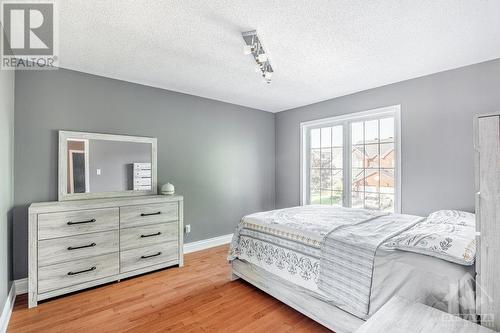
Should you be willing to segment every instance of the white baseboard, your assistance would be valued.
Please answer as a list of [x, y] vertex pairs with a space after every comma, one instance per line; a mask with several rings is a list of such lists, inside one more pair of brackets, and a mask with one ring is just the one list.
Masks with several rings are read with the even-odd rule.
[[212, 238], [184, 244], [184, 253], [190, 253], [210, 248], [230, 243], [232, 239], [233, 235], [234, 234], [229, 234], [221, 236]]
[[3, 308], [0, 319], [0, 331], [1, 333], [5, 333], [7, 330], [8, 325], [13, 309], [15, 301], [16, 293], [15, 288], [15, 284], [13, 283], [11, 287]]
[[14, 280], [15, 291], [16, 295], [26, 294], [28, 291], [28, 280], [27, 278], [23, 278], [23, 279]]
[[[232, 239], [233, 234], [228, 234], [226, 235], [220, 236], [212, 238], [184, 244], [184, 253], [190, 253], [230, 243]], [[28, 282], [27, 277], [23, 279], [14, 280], [13, 284], [16, 295], [26, 294], [28, 291]]]

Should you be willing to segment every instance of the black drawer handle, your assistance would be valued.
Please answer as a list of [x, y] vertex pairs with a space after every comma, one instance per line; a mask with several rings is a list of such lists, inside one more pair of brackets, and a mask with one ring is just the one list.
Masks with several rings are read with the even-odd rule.
[[141, 215], [139, 216], [143, 217], [156, 215], [160, 215], [161, 214], [160, 210], [159, 212], [151, 213], [141, 213]]
[[68, 272], [67, 275], [71, 275], [70, 276], [79, 274], [88, 272], [96, 270], [96, 267], [94, 266], [90, 268], [89, 269], [75, 272]]
[[157, 232], [157, 233], [145, 235], [142, 235], [139, 237], [144, 238], [150, 237], [157, 236], [161, 235], [161, 232]]
[[71, 246], [66, 249], [68, 250], [75, 250], [85, 248], [92, 247], [96, 246], [96, 243], [92, 243], [88, 245], [78, 246], [73, 247]]
[[158, 253], [151, 255], [143, 256], [145, 255], [141, 256], [141, 259], [145, 259], [161, 255], [162, 253], [163, 252], [158, 252]]
[[80, 221], [76, 222], [68, 221], [67, 224], [70, 225], [83, 224], [96, 222], [96, 219], [90, 219], [92, 220]]

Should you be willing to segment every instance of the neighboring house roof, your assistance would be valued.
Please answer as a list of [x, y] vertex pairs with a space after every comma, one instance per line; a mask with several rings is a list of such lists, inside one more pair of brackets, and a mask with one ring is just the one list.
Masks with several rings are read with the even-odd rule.
[[394, 152], [394, 146], [393, 148], [389, 150], [384, 154], [383, 153], [382, 157], [384, 160], [390, 153]]
[[[355, 144], [353, 142], [353, 153], [354, 151], [358, 152], [363, 155], [367, 156], [366, 151], [365, 149], [359, 149], [362, 147], [364, 148], [364, 145], [365, 145], [376, 144], [378, 143], [378, 140], [369, 140], [371, 141], [366, 141], [365, 144]], [[380, 141], [380, 144], [393, 143], [394, 143], [394, 139], [392, 138], [388, 138]], [[393, 148], [388, 151], [389, 152], [394, 150], [394, 148]], [[388, 153], [384, 154], [387, 155]]]
[[[394, 138], [390, 137], [391, 138], [385, 138], [381, 140], [380, 141], [381, 144], [386, 143], [392, 143], [394, 142]], [[380, 143], [379, 142], [378, 138], [373, 140], [369, 140], [364, 142], [365, 145]], [[352, 145], [363, 145], [362, 141], [361, 143], [352, 143]]]
[[[366, 149], [364, 149], [364, 146], [360, 145], [357, 146], [353, 145], [352, 152], [354, 154], [360, 159], [367, 160], [370, 162], [374, 160], [378, 157], [378, 154], [374, 154], [373, 156], [369, 156]], [[394, 147], [392, 147], [392, 148], [385, 152], [381, 155], [381, 159], [386, 159], [390, 154], [394, 152]], [[393, 143], [392, 138], [388, 138], [388, 139], [381, 140], [380, 144], [389, 143]], [[367, 141], [366, 144], [371, 144], [379, 142], [373, 140], [371, 141]], [[369, 162], [368, 165], [370, 164]]]
[[[376, 174], [379, 170], [377, 169], [373, 170], [369, 169], [366, 169], [365, 172], [361, 172], [355, 177], [354, 182], [357, 183], [362, 181]], [[380, 169], [380, 174], [381, 177], [386, 177], [393, 180], [394, 179], [394, 175], [391, 171], [384, 169]]]

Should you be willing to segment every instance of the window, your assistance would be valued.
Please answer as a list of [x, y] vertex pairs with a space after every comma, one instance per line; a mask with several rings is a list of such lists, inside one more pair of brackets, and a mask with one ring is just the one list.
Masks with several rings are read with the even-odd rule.
[[314, 204], [319, 204], [342, 205], [343, 201], [343, 126], [330, 126], [311, 129], [310, 134], [311, 139], [310, 150], [310, 167], [309, 171], [310, 187], [310, 202]]
[[302, 138], [301, 167], [301, 199], [303, 204], [321, 204], [381, 210], [392, 212], [400, 212], [400, 162], [399, 140], [400, 124], [400, 106], [393, 106], [375, 110], [303, 123], [301, 125]]

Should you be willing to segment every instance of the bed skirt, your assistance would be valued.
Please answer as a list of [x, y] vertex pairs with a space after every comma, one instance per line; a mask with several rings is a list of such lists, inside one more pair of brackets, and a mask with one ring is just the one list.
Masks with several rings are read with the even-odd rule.
[[239, 259], [236, 259], [231, 262], [233, 279], [240, 278], [246, 281], [265, 292], [312, 319], [337, 333], [348, 333], [356, 331], [365, 321], [337, 307], [327, 300], [321, 295], [286, 280], [259, 267]]

